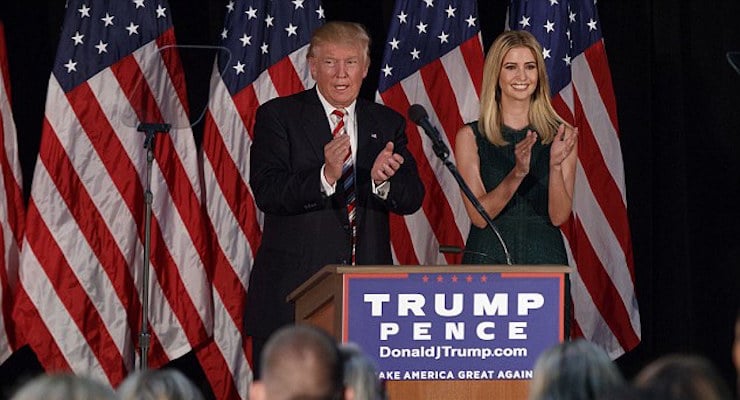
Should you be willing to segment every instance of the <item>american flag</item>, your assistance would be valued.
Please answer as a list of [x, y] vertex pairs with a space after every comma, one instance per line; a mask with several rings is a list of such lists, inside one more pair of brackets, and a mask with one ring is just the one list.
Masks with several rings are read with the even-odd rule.
[[318, 0], [271, 1], [267, 0], [228, 1], [225, 26], [221, 34], [221, 45], [230, 51], [220, 53], [214, 66], [203, 143], [203, 169], [208, 214], [214, 242], [211, 247], [215, 255], [213, 285], [215, 330], [212, 344], [197, 354], [217, 398], [246, 398], [251, 371], [247, 362], [248, 348], [243, 329], [243, 314], [252, 262], [261, 240], [262, 215], [256, 206], [248, 183], [250, 151], [255, 112], [259, 105], [275, 97], [288, 95], [313, 86], [306, 58], [311, 33], [324, 22], [324, 10]]
[[139, 361], [137, 353], [142, 311], [139, 294], [142, 282], [146, 173], [146, 154], [143, 134], [136, 129], [140, 122], [172, 123], [172, 132], [155, 136], [151, 182], [152, 200], [149, 326], [152, 338], [148, 361], [152, 368], [184, 354], [210, 337], [212, 326], [212, 296], [206, 268], [210, 265], [200, 194], [197, 153], [187, 117], [185, 84], [166, 0], [69, 0], [49, 86], [39, 154], [35, 167], [19, 273], [21, 291], [13, 314], [20, 330], [29, 333], [26, 338], [46, 370], [72, 370], [117, 385]]
[[555, 0], [525, 1], [510, 1], [508, 20], [510, 29], [525, 29], [534, 34], [542, 45], [553, 97], [553, 104], [560, 115], [579, 128], [579, 149], [572, 219], [561, 228], [569, 246], [569, 262], [575, 269], [571, 277], [571, 290], [575, 316], [574, 333], [601, 345], [615, 358], [636, 346], [640, 342], [641, 330], [639, 312], [634, 287], [634, 270], [630, 234], [627, 217], [625, 183], [617, 123], [616, 104], [595, 0]]
[[[400, 0], [396, 3], [381, 64], [377, 101], [387, 105], [406, 116], [410, 104], [420, 104], [426, 108], [431, 122], [440, 128], [443, 140], [454, 150], [454, 137], [462, 124], [478, 119], [479, 99], [482, 77], [483, 53], [476, 2], [463, 0]], [[421, 209], [410, 216], [391, 216], [391, 235], [394, 257], [398, 263], [408, 265], [459, 264], [459, 254], [439, 254], [440, 245], [463, 247], [470, 225], [456, 181], [432, 150], [431, 142], [418, 127], [409, 121], [407, 128], [409, 135], [408, 147], [417, 161], [419, 172], [427, 192]]]
[[0, 244], [3, 252], [0, 258], [0, 363], [6, 360], [13, 351], [11, 308], [12, 293], [16, 285], [20, 246], [22, 239], [24, 216], [24, 207], [22, 195], [22, 181], [20, 163], [18, 154], [16, 130], [11, 108], [11, 99], [10, 80], [3, 23], [0, 20], [0, 142], [3, 146], [0, 155]]

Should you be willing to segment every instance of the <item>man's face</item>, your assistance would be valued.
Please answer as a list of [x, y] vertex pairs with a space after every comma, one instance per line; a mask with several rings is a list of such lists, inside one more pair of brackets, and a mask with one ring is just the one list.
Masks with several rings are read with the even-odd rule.
[[348, 106], [358, 97], [362, 82], [368, 73], [369, 62], [362, 46], [354, 46], [343, 44], [325, 43], [313, 49], [313, 56], [308, 59], [312, 76], [316, 82], [318, 89], [331, 105], [337, 108], [344, 108]]

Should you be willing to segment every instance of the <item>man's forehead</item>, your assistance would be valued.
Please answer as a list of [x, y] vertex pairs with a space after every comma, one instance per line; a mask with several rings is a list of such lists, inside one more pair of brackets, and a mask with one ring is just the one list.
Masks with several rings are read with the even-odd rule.
[[323, 43], [315, 48], [315, 53], [318, 57], [329, 58], [335, 58], [340, 57], [344, 58], [357, 57], [361, 57], [364, 53], [364, 49], [361, 45], [357, 44], [333, 43]]

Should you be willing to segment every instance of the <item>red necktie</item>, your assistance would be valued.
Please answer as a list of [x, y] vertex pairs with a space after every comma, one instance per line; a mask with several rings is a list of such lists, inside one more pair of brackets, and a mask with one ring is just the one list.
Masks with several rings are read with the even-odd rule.
[[[355, 191], [355, 180], [352, 153], [350, 151], [345, 159], [342, 171], [342, 176], [340, 180], [344, 191], [349, 222], [349, 226], [351, 231], [352, 259], [352, 265], [356, 264], [356, 236], [355, 213], [356, 198]], [[332, 116], [336, 122], [333, 132], [334, 137], [345, 133], [344, 111], [337, 109], [332, 112]]]

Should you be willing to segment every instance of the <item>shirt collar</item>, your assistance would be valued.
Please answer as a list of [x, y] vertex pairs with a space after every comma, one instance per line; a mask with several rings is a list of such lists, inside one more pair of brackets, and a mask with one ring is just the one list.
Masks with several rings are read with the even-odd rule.
[[[327, 119], [331, 120], [330, 116], [333, 111], [337, 108], [330, 104], [322, 94], [316, 86], [316, 91], [318, 95], [320, 101], [325, 111]], [[355, 99], [350, 105], [344, 108], [345, 112], [345, 116], [352, 118], [354, 116], [357, 100]]]

